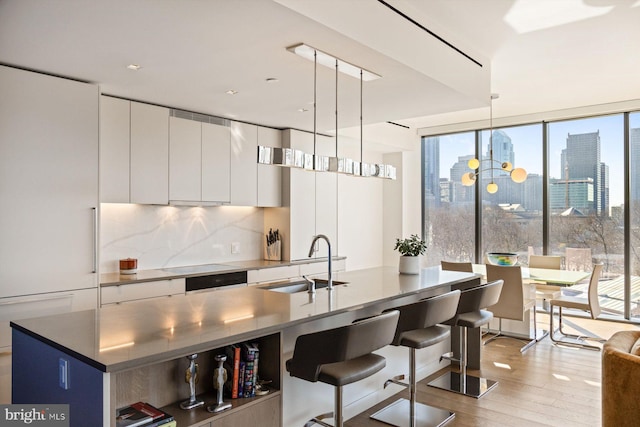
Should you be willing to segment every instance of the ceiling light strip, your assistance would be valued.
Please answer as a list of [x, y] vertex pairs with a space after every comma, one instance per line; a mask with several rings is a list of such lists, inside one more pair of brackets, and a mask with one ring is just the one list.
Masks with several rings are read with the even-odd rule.
[[314, 61], [315, 56], [317, 59], [317, 64], [333, 69], [338, 61], [338, 70], [343, 73], [354, 78], [360, 78], [360, 71], [362, 68], [364, 81], [371, 81], [381, 78], [382, 76], [350, 63], [306, 44], [302, 43], [288, 47], [287, 50], [310, 61]]

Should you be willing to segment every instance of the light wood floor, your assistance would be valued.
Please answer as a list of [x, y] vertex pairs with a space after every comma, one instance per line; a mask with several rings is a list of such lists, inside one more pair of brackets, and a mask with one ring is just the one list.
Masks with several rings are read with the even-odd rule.
[[[599, 426], [601, 413], [600, 385], [601, 369], [601, 352], [557, 346], [552, 345], [547, 337], [522, 354], [518, 351], [522, 343], [512, 339], [499, 339], [483, 347], [481, 370], [469, 372], [499, 381], [498, 386], [479, 399], [464, 396], [427, 386], [428, 382], [447, 370], [443, 370], [420, 382], [418, 388], [418, 401], [453, 411], [457, 415], [446, 427], [467, 426], [510, 426], [519, 427], [539, 425], [562, 426]], [[618, 330], [640, 329], [633, 325], [564, 317], [565, 321], [602, 338], [608, 338]], [[345, 423], [349, 427], [385, 427], [384, 423], [369, 419], [369, 415], [396, 400], [395, 396]], [[539, 326], [548, 329], [548, 315], [539, 315]], [[408, 398], [408, 391], [399, 394]]]

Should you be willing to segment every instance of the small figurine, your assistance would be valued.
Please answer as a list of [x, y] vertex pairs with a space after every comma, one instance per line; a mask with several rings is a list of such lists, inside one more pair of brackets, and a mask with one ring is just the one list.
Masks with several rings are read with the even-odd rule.
[[211, 405], [207, 407], [207, 411], [215, 413], [228, 409], [232, 407], [231, 403], [223, 401], [223, 393], [224, 385], [227, 380], [227, 374], [226, 370], [223, 366], [224, 361], [227, 359], [226, 355], [216, 355], [214, 360], [218, 363], [218, 367], [214, 370], [213, 385], [217, 392], [217, 402], [215, 405]]
[[189, 385], [190, 395], [189, 400], [180, 403], [180, 407], [185, 410], [192, 409], [204, 405], [204, 401], [196, 399], [196, 393], [195, 386], [199, 379], [198, 376], [198, 364], [194, 361], [198, 356], [197, 354], [193, 354], [185, 357], [189, 360], [189, 365], [185, 373], [185, 380]]

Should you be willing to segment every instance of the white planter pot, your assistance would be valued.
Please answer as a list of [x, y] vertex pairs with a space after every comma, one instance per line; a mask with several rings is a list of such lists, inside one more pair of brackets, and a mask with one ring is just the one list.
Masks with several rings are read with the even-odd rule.
[[400, 256], [399, 263], [399, 274], [419, 274], [420, 270], [420, 258], [417, 256]]

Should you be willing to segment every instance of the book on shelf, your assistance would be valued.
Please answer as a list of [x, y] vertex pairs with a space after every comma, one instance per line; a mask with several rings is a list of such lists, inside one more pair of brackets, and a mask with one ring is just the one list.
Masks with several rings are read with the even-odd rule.
[[248, 342], [242, 344], [242, 357], [245, 362], [245, 370], [243, 378], [244, 380], [244, 388], [243, 397], [255, 397], [255, 386], [257, 378], [259, 355], [259, 351], [257, 343], [246, 343]]
[[225, 387], [227, 394], [230, 398], [237, 398], [238, 396], [241, 352], [240, 346], [234, 344], [225, 348], [227, 359], [225, 362], [225, 368], [227, 369], [228, 377]]
[[244, 379], [246, 367], [246, 365], [245, 361], [241, 359], [239, 363], [239, 371], [238, 392], [238, 397], [244, 397]]
[[168, 424], [175, 420], [173, 416], [145, 402], [137, 402], [127, 406], [116, 410], [116, 427], [157, 427], [161, 426], [170, 427]]

